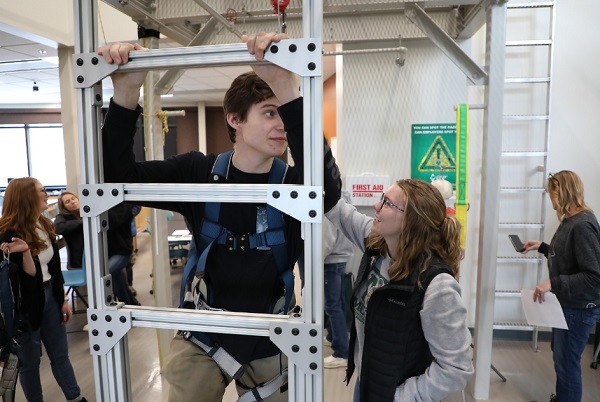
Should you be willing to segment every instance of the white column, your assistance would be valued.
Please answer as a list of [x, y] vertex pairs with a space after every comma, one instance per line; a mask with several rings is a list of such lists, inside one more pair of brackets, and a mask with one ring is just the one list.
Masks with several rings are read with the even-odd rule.
[[206, 124], [206, 107], [205, 102], [198, 102], [197, 106], [198, 118], [197, 125], [198, 123], [198, 151], [207, 154]]
[[63, 127], [63, 136], [67, 181], [67, 189], [77, 194], [80, 181], [79, 163], [80, 161], [79, 146], [77, 104], [77, 94], [73, 84], [73, 77], [72, 56], [74, 53], [74, 47], [58, 47], [61, 105], [61, 119]]

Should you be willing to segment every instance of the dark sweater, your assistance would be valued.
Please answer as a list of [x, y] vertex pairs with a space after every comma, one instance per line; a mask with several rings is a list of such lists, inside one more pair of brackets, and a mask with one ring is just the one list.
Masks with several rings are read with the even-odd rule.
[[70, 214], [58, 214], [54, 220], [54, 224], [57, 234], [62, 235], [67, 245], [68, 259], [67, 264], [68, 268], [75, 268], [77, 269], [82, 267], [84, 248], [83, 223], [82, 219]]
[[600, 306], [600, 227], [594, 214], [590, 211], [583, 211], [571, 217], [563, 219], [552, 239], [551, 244], [542, 243], [538, 251], [548, 258], [549, 275], [551, 282], [552, 291], [557, 297], [563, 307], [572, 308], [592, 308]]

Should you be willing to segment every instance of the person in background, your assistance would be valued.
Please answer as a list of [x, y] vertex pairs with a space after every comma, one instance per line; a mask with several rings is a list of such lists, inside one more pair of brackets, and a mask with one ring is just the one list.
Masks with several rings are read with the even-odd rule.
[[397, 180], [374, 205], [375, 219], [360, 213], [351, 205], [342, 200], [325, 215], [358, 247], [364, 252], [357, 276], [352, 299], [354, 315], [354, 321], [351, 331], [349, 357], [346, 379], [347, 384], [356, 369], [358, 375], [354, 395], [354, 402], [379, 401], [440, 401], [453, 392], [463, 390], [474, 370], [470, 354], [471, 335], [467, 326], [467, 312], [460, 295], [460, 287], [456, 279], [463, 254], [460, 244], [460, 223], [454, 216], [447, 216], [444, 200], [437, 189], [422, 180]]
[[[48, 195], [46, 190], [38, 180], [30, 177], [12, 179], [7, 185], [2, 216], [0, 220], [0, 248], [6, 252], [11, 252], [11, 261], [16, 263], [20, 269], [27, 270], [33, 261], [37, 286], [22, 298], [22, 312], [27, 315], [31, 331], [29, 336], [24, 337], [16, 351], [21, 363], [19, 379], [27, 401], [34, 402], [43, 401], [42, 388], [40, 378], [40, 353], [42, 341], [49, 358], [53, 374], [67, 401], [87, 401], [82, 396], [68, 354], [68, 345], [65, 325], [73, 317], [64, 289], [58, 248], [55, 242], [56, 236], [52, 222], [42, 215], [48, 209]], [[20, 275], [20, 280], [28, 280], [24, 275]]]
[[[108, 270], [112, 277], [113, 291], [117, 298], [126, 304], [140, 305], [129, 289], [126, 268], [130, 264], [133, 250], [133, 243], [131, 235], [131, 224], [134, 210], [130, 204], [124, 203], [111, 208], [108, 213], [109, 221], [109, 228], [107, 232], [108, 252]], [[79, 201], [76, 195], [66, 190], [59, 197], [58, 201], [59, 213], [54, 222], [57, 233], [62, 235], [66, 241], [68, 252], [68, 268], [82, 268], [84, 247], [83, 224], [80, 216]], [[124, 232], [127, 227], [127, 234]]]
[[133, 250], [133, 240], [131, 230], [131, 223], [133, 216], [132, 204], [123, 202], [109, 209], [108, 212], [109, 228], [107, 232], [108, 254], [108, 270], [112, 277], [113, 292], [118, 299], [125, 304], [134, 305], [141, 305], [129, 289], [127, 277], [127, 267], [131, 262]]
[[63, 191], [58, 198], [58, 206], [59, 212], [54, 221], [55, 230], [57, 234], [63, 236], [67, 246], [67, 269], [78, 269], [82, 268], [83, 255], [84, 249], [83, 222], [80, 215], [79, 204], [79, 199], [75, 194], [69, 191]]
[[136, 240], [137, 232], [137, 228], [135, 218], [141, 211], [141, 206], [136, 205], [132, 205], [132, 214], [133, 216], [131, 224], [131, 232], [133, 249], [131, 257], [129, 262], [126, 268], [126, 273], [128, 288], [131, 295], [135, 297], [137, 295], [137, 291], [133, 286], [133, 266], [137, 258], [137, 238]]
[[551, 396], [551, 401], [564, 402], [578, 402], [582, 400], [581, 358], [592, 328], [600, 318], [600, 228], [594, 213], [584, 201], [584, 186], [579, 176], [571, 171], [565, 170], [549, 175], [546, 189], [560, 223], [549, 245], [537, 239], [525, 241], [523, 254], [536, 250], [548, 259], [549, 278], [536, 286], [533, 297], [534, 302], [544, 303], [546, 292], [551, 292], [555, 294], [563, 310], [568, 329], [553, 328], [551, 344], [556, 375], [556, 394]]
[[326, 341], [331, 344], [332, 354], [324, 358], [324, 368], [334, 368], [347, 366], [349, 340], [345, 312], [346, 303], [343, 284], [347, 264], [353, 254], [353, 245], [338, 228], [333, 225], [328, 219], [323, 218], [323, 244], [324, 266], [324, 309], [328, 319], [326, 325], [327, 330]]

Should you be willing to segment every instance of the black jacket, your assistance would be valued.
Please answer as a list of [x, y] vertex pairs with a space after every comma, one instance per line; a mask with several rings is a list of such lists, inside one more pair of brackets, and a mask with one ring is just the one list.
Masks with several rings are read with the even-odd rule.
[[109, 224], [109, 228], [107, 232], [108, 254], [109, 258], [114, 255], [130, 255], [133, 251], [133, 243], [131, 226], [133, 217], [132, 205], [128, 203], [121, 203], [109, 209], [108, 214]]
[[58, 214], [54, 220], [54, 224], [57, 234], [62, 235], [67, 245], [67, 254], [68, 256], [67, 265], [69, 269], [73, 268], [78, 269], [82, 267], [84, 248], [83, 223], [82, 219], [70, 214]]
[[[25, 273], [22, 268], [23, 262], [23, 257], [21, 253], [11, 253], [10, 258], [11, 262], [16, 263], [19, 269], [19, 276], [22, 295], [23, 295], [21, 307], [23, 315], [28, 319], [33, 330], [40, 328], [45, 303], [45, 299], [41, 267], [37, 256], [33, 257], [36, 268], [36, 276], [32, 277]], [[57, 321], [62, 319], [60, 307], [64, 304], [64, 279], [62, 275], [60, 259], [58, 248], [53, 238], [51, 242], [54, 254], [48, 265], [49, 272], [52, 278], [51, 283], [53, 294], [59, 307], [55, 312]], [[10, 242], [12, 237], [18, 237], [17, 233], [9, 231], [0, 236], [0, 244], [6, 241]]]
[[[422, 307], [425, 293], [430, 282], [440, 273], [452, 274], [451, 268], [439, 260], [435, 260], [427, 270], [421, 274], [421, 288], [417, 284], [418, 270], [414, 269], [408, 277], [399, 281], [393, 281], [374, 291], [370, 297], [365, 322], [365, 335], [360, 384], [360, 402], [390, 402], [394, 400], [396, 388], [409, 378], [422, 375], [433, 360], [428, 343], [424, 336], [419, 313]], [[359, 289], [362, 282], [368, 278], [368, 274], [377, 259], [377, 253], [367, 249], [361, 261], [355, 289]], [[354, 357], [354, 347], [356, 343], [356, 328], [353, 320], [350, 341], [349, 359], [346, 377], [347, 383], [351, 377], [355, 368]]]

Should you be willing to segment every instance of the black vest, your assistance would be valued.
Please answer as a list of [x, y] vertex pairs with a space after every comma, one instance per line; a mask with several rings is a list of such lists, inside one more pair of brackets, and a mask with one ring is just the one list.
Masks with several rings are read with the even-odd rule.
[[[406, 278], [400, 281], [391, 282], [373, 292], [368, 303], [365, 326], [365, 335], [360, 382], [360, 402], [380, 402], [393, 401], [396, 388], [409, 378], [423, 374], [433, 360], [429, 347], [422, 330], [420, 314], [426, 289], [435, 276], [441, 273], [453, 274], [450, 267], [435, 257], [430, 266], [421, 276], [421, 288], [417, 285], [418, 273], [416, 269]], [[372, 250], [367, 250], [361, 262], [355, 292], [367, 277], [378, 256]], [[354, 348], [356, 340], [356, 328], [353, 320], [351, 333], [349, 359], [346, 379], [348, 383], [355, 368], [354, 357]]]

